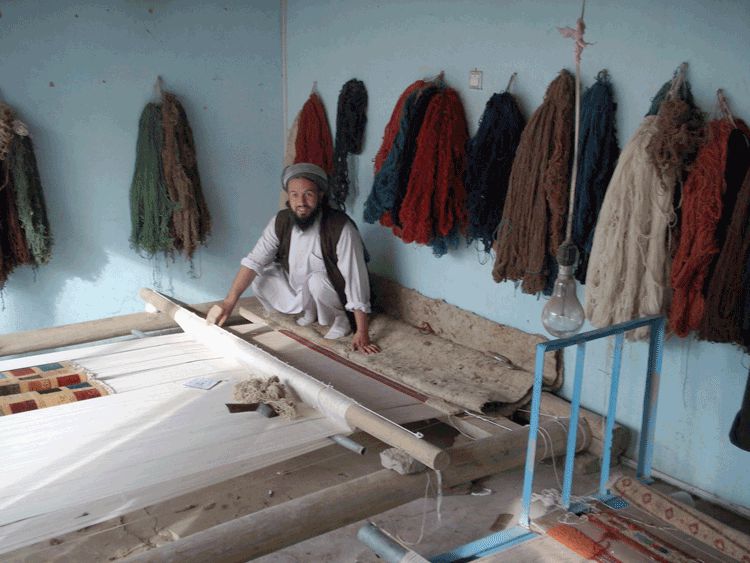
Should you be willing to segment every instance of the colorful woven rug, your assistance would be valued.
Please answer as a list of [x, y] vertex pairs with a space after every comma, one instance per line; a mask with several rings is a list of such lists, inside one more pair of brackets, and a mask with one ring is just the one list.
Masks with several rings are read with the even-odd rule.
[[697, 540], [732, 559], [744, 563], [750, 563], [750, 538], [695, 509], [679, 502], [664, 494], [630, 477], [622, 477], [613, 484], [613, 492], [619, 495], [632, 504]]
[[34, 366], [19, 368], [0, 372], [0, 416], [9, 415], [103, 396], [110, 393], [102, 383], [91, 381], [86, 371], [69, 362], [56, 362]]
[[586, 514], [574, 520], [574, 524], [560, 523], [548, 529], [546, 534], [584, 558], [604, 563], [615, 563], [637, 561], [656, 561], [662, 563], [686, 563], [697, 560], [650, 532], [642, 523], [608, 510], [604, 510]]
[[32, 391], [38, 391], [71, 385], [88, 381], [89, 377], [83, 369], [69, 362], [57, 362], [21, 368], [0, 372], [0, 396], [4, 396]]

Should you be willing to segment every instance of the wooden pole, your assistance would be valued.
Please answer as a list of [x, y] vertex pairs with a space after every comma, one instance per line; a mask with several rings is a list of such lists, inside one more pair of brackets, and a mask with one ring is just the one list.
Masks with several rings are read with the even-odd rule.
[[256, 346], [233, 335], [216, 325], [208, 325], [206, 320], [185, 309], [162, 295], [149, 289], [141, 289], [140, 294], [144, 300], [170, 316], [191, 336], [218, 353], [232, 358], [256, 372], [279, 376], [280, 380], [291, 387], [302, 400], [339, 424], [357, 428], [394, 447], [402, 449], [427, 466], [437, 470], [445, 468], [450, 462], [448, 454], [443, 450], [419, 438], [415, 434], [358, 404], [353, 400]]
[[[368, 475], [210, 528], [152, 550], [126, 559], [128, 563], [162, 562], [197, 563], [207, 561], [218, 563], [242, 562], [271, 553], [283, 548], [347, 525], [419, 498], [424, 494], [427, 474], [402, 475], [390, 470], [384, 469]], [[528, 435], [528, 426], [507, 433], [449, 449], [452, 465], [442, 472], [445, 487], [450, 487], [524, 465]], [[539, 426], [549, 438], [549, 448], [542, 439], [538, 441], [537, 459], [542, 459], [565, 451], [567, 436], [567, 422], [548, 421]], [[579, 452], [588, 446], [588, 432], [579, 432]]]
[[[91, 342], [128, 335], [135, 329], [143, 332], [173, 328], [178, 326], [167, 314], [142, 312], [132, 314], [117, 316], [48, 328], [19, 332], [0, 336], [0, 356], [17, 355]], [[206, 312], [219, 301], [192, 305], [191, 307], [200, 312]], [[244, 319], [235, 312], [228, 322], [233, 324]], [[252, 298], [244, 298], [238, 305], [236, 311]]]

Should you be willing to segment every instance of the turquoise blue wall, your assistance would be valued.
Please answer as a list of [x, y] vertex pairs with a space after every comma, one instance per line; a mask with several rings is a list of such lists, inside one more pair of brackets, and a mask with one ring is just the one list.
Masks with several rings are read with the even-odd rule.
[[[282, 162], [280, 12], [277, 0], [204, 2], [193, 0], [174, 2], [123, 1], [101, 2], [38, 0], [31, 2], [2, 2], [0, 24], [0, 94], [28, 123], [34, 139], [55, 241], [52, 263], [35, 271], [27, 267], [14, 271], [5, 289], [0, 317], [0, 333], [62, 324], [143, 310], [137, 288], [157, 284], [190, 302], [210, 300], [223, 293], [248, 246], [260, 234], [269, 210], [278, 204], [278, 172]], [[153, 98], [156, 75], [182, 100], [193, 129], [204, 190], [215, 225], [209, 245], [196, 255], [193, 275], [184, 259], [151, 261], [136, 254], [130, 247], [129, 189], [133, 171], [138, 121], [143, 106]]]
[[[362, 204], [371, 186], [372, 162], [394, 103], [405, 86], [420, 77], [433, 76], [444, 70], [448, 82], [462, 94], [472, 134], [489, 95], [504, 89], [511, 73], [518, 72], [515, 90], [527, 116], [540, 104], [546, 87], [562, 67], [573, 68], [571, 41], [561, 38], [555, 26], [574, 25], [581, 8], [578, 0], [368, 2], [359, 0], [288, 1], [288, 78], [290, 119], [299, 110], [315, 80], [333, 123], [339, 89], [346, 80], [355, 76], [366, 83], [370, 98], [366, 144], [358, 163], [359, 193], [352, 206], [374, 258], [374, 268], [431, 297], [439, 298], [499, 322], [534, 332], [543, 332], [539, 318], [545, 300], [523, 294], [510, 283], [496, 285], [490, 277], [491, 263], [482, 264], [477, 252], [467, 248], [436, 260], [428, 249], [403, 244], [382, 227], [362, 224]], [[656, 91], [682, 61], [690, 62], [689, 76], [699, 105], [706, 111], [713, 111], [715, 89], [724, 88], [737, 115], [750, 120], [748, 54], [750, 50], [750, 3], [740, 0], [646, 1], [597, 0], [586, 3], [587, 40], [596, 43], [584, 52], [583, 81], [589, 85], [601, 67], [610, 70], [618, 102], [619, 136], [622, 145], [632, 136]], [[672, 339], [666, 345], [654, 467], [728, 500], [750, 506], [750, 455], [731, 446], [726, 435], [741, 398], [750, 358], [731, 346], [701, 343], [691, 339]], [[619, 417], [624, 424], [639, 426], [647, 346], [629, 343], [625, 349]], [[584, 404], [602, 410], [608, 385], [607, 343], [589, 347]], [[484, 70], [484, 91], [468, 90], [468, 73], [475, 67]], [[569, 356], [566, 362], [569, 374], [572, 368]]]
[[[282, 95], [279, 3], [274, 1], [162, 2], [133, 1], [103, 3], [38, 1], [3, 3], [0, 21], [0, 97], [16, 108], [33, 133], [56, 242], [53, 261], [35, 272], [25, 267], [14, 272], [3, 294], [0, 333], [140, 311], [137, 288], [155, 282], [186, 302], [222, 297], [242, 256], [257, 237], [278, 200], [278, 175], [282, 159]], [[561, 68], [572, 66], [572, 44], [559, 36], [555, 26], [574, 25], [580, 6], [577, 0], [367, 2], [360, 0], [288, 1], [288, 93], [290, 117], [297, 113], [315, 80], [333, 123], [339, 87], [352, 76], [364, 80], [370, 93], [369, 124], [364, 152], [359, 159], [353, 214], [359, 220], [372, 177], [372, 161], [394, 102], [404, 87], [417, 78], [444, 72], [463, 97], [472, 132], [490, 93], [503, 89], [512, 71], [520, 73], [515, 88], [527, 116], [540, 104], [547, 85]], [[750, 118], [749, 77], [745, 56], [750, 50], [750, 4], [741, 0], [672, 0], [659, 2], [599, 0], [587, 2], [588, 40], [597, 43], [584, 53], [585, 84], [604, 66], [611, 72], [619, 105], [619, 135], [623, 144], [630, 138], [657, 89], [685, 59], [699, 105], [711, 112], [716, 88], [724, 87], [738, 117]], [[750, 359], [733, 347], [674, 338], [667, 343], [657, 435], [655, 467], [733, 502], [750, 505], [749, 455], [729, 445], [726, 435], [740, 399]], [[135, 254], [129, 247], [128, 193], [133, 167], [138, 118], [143, 105], [151, 99], [157, 74], [181, 97], [193, 126], [205, 192], [214, 220], [214, 235], [195, 260], [196, 279], [184, 261], [154, 263]], [[533, 332], [543, 332], [539, 318], [544, 301], [521, 293], [508, 283], [496, 285], [476, 252], [466, 248], [438, 260], [427, 249], [404, 245], [385, 229], [359, 223], [374, 258], [373, 268], [429, 296], [443, 299], [494, 320]], [[639, 424], [646, 347], [627, 345], [619, 410], [622, 423]], [[590, 347], [584, 403], [600, 409], [605, 400], [608, 343]], [[474, 66], [484, 71], [484, 91], [468, 90], [468, 73]]]

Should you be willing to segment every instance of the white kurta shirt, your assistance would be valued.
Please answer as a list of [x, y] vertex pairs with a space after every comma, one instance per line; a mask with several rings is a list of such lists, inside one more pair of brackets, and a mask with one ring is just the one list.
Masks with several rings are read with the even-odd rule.
[[[303, 291], [312, 273], [319, 272], [326, 273], [320, 241], [320, 216], [313, 224], [304, 231], [296, 225], [292, 227], [289, 254], [289, 273], [286, 277], [291, 290], [287, 298], [294, 301], [285, 304], [288, 311], [300, 311], [302, 307]], [[356, 227], [348, 220], [344, 226], [336, 247], [337, 265], [345, 281], [345, 293], [347, 301], [344, 305], [347, 311], [360, 310], [370, 314], [370, 288], [362, 241]], [[267, 267], [272, 267], [279, 247], [279, 242], [275, 229], [276, 216], [272, 217], [252, 251], [240, 263], [262, 276]]]

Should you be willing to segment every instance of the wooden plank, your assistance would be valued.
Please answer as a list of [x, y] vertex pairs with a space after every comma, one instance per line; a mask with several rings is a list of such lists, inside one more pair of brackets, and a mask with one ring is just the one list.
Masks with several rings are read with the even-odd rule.
[[[128, 335], [134, 330], [145, 332], [179, 327], [167, 314], [142, 312], [59, 326], [20, 332], [0, 336], [0, 356], [16, 355], [86, 343]], [[228, 322], [230, 324], [245, 322], [238, 312], [240, 307], [253, 298], [243, 298], [238, 304]], [[217, 301], [191, 305], [193, 310], [204, 315]]]

